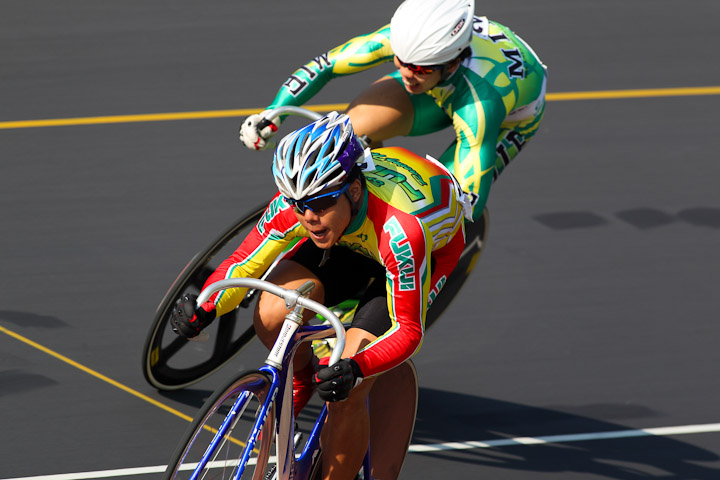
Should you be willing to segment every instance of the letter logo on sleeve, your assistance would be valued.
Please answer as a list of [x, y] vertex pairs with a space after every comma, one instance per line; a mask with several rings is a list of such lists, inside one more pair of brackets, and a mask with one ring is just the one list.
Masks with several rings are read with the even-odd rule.
[[285, 201], [284, 197], [280, 195], [271, 202], [266, 209], [264, 213], [260, 219], [257, 224], [257, 228], [260, 233], [263, 234], [265, 233], [265, 224], [273, 218], [274, 218], [277, 213], [288, 205]]
[[289, 89], [292, 96], [295, 97], [304, 90], [309, 83], [296, 75], [294, 74], [289, 77], [289, 79], [282, 85]]
[[[314, 80], [318, 73], [308, 66], [314, 63], [314, 64], [318, 71], [319, 72], [333, 66], [329, 59], [329, 53], [326, 53], [314, 58], [309, 64], [300, 67], [295, 73], [290, 76], [283, 86], [287, 88], [293, 97], [297, 97], [309, 85], [309, 81]], [[303, 78], [299, 75], [301, 71], [305, 72], [307, 79]]]
[[390, 234], [390, 247], [398, 266], [398, 274], [399, 290], [411, 291], [416, 289], [415, 276], [415, 268], [413, 252], [409, 241], [405, 232], [394, 215], [387, 221], [383, 227], [384, 231]]

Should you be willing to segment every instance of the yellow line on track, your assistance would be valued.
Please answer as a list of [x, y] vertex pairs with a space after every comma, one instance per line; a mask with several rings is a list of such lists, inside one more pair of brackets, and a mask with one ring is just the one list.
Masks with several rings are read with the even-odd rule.
[[[262, 108], [250, 109], [221, 110], [207, 111], [126, 115], [53, 119], [0, 122], [0, 129], [12, 129], [57, 126], [70, 126], [104, 124], [121, 123], [129, 123], [197, 119], [210, 119], [228, 117], [242, 117], [261, 112]], [[344, 110], [348, 104], [327, 104], [323, 105], [307, 105], [307, 109], [318, 112], [327, 112], [333, 110]]]
[[720, 95], [720, 86], [709, 86], [707, 87], [664, 88], [652, 89], [626, 90], [596, 91], [576, 92], [554, 93], [547, 93], [546, 100], [551, 101], [585, 100], [606, 99], [640, 98], [657, 97], [688, 96], [711, 95]]
[[[154, 399], [120, 383], [69, 358], [8, 329], [0, 325], [0, 332], [3, 333], [47, 354], [119, 389], [172, 414], [188, 422], [192, 422], [193, 418]], [[232, 437], [226, 437], [230, 442], [243, 446], [246, 444]], [[218, 433], [216, 429], [206, 425], [202, 428], [214, 434]]]
[[0, 326], [0, 332], [7, 334], [7, 335], [47, 354], [115, 387], [168, 412], [189, 422], [192, 422], [193, 418], [181, 412], [151, 398], [106, 376], [83, 365], [69, 358], [12, 331]]
[[[221, 118], [226, 117], [242, 117], [261, 112], [261, 108], [248, 109], [217, 110], [205, 111], [105, 116], [32, 120], [0, 122], [0, 129], [14, 129], [59, 126], [69, 126], [162, 121]], [[597, 91], [547, 93], [546, 101], [567, 101], [661, 97], [711, 95], [720, 95], [720, 86], [709, 86], [705, 87], [695, 87]], [[337, 104], [309, 105], [305, 108], [318, 112], [327, 112], [333, 110], [345, 110], [346, 104]]]

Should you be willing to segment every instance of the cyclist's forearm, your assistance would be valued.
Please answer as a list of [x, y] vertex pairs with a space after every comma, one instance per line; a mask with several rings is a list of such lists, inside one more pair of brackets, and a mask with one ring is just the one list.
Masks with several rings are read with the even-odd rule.
[[[387, 270], [387, 279], [388, 311], [392, 324], [391, 328], [353, 357], [366, 377], [376, 375], [395, 367], [414, 355], [421, 348], [430, 284], [431, 243], [424, 241], [431, 236], [426, 227], [407, 222], [402, 230], [399, 226], [388, 230], [393, 232], [387, 252], [381, 246], [383, 261]], [[419, 234], [419, 226], [423, 233]]]
[[389, 25], [378, 30], [369, 34], [355, 37], [322, 55], [317, 56], [295, 71], [281, 87], [269, 108], [288, 105], [302, 106], [311, 99], [331, 80], [340, 76], [350, 75], [392, 60], [392, 52], [389, 42]]
[[422, 344], [423, 332], [419, 321], [403, 322], [398, 328], [394, 325], [390, 333], [386, 334], [352, 357], [357, 363], [366, 378], [380, 374], [397, 366], [413, 356], [420, 348]]
[[334, 77], [331, 70], [325, 66], [325, 60], [326, 56], [321, 56], [295, 71], [281, 87], [272, 102], [268, 107], [268, 109], [289, 105], [298, 106], [305, 104], [313, 97]]
[[433, 302], [454, 269], [461, 254], [465, 246], [465, 242], [462, 233], [458, 232], [447, 245], [436, 251], [432, 255], [434, 266], [432, 270], [431, 283], [431, 287], [429, 295], [429, 303]]
[[[293, 240], [303, 235], [304, 231], [297, 220], [290, 206], [278, 192], [270, 203], [256, 226], [251, 231], [232, 255], [222, 262], [207, 280], [205, 286], [217, 281], [230, 278], [258, 278]], [[226, 313], [237, 307], [244, 297], [246, 289], [233, 289], [219, 291], [210, 298], [215, 305], [218, 316]]]

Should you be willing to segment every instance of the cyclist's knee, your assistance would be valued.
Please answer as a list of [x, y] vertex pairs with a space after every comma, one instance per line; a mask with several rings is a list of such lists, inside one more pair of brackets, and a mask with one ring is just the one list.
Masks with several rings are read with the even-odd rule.
[[[279, 331], [287, 311], [284, 299], [263, 291], [257, 303], [254, 314], [254, 324], [258, 337], [267, 346], [272, 346]], [[308, 281], [313, 281], [316, 285], [310, 295], [312, 299], [322, 303], [324, 299], [324, 287], [317, 277], [300, 264], [292, 261], [281, 261], [268, 276], [267, 280], [287, 289], [296, 289]], [[307, 312], [307, 317], [311, 316], [311, 312]]]
[[364, 379], [359, 385], [352, 389], [347, 399], [339, 402], [332, 402], [328, 403], [328, 411], [330, 415], [341, 415], [339, 416], [351, 415], [347, 418], [352, 418], [353, 414], [362, 411], [366, 411], [369, 394], [376, 377], [371, 377], [373, 378]]

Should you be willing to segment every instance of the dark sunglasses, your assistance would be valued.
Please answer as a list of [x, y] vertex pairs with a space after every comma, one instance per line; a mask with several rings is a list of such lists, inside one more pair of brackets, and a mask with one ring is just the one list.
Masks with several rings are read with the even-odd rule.
[[339, 197], [349, 189], [350, 184], [346, 183], [341, 189], [301, 200], [287, 199], [293, 206], [296, 212], [302, 215], [308, 209], [315, 213], [321, 213], [335, 205], [337, 202]]
[[416, 74], [427, 75], [432, 73], [437, 70], [442, 69], [444, 65], [434, 65], [422, 66], [409, 63], [405, 63], [396, 56], [395, 58], [397, 59], [399, 64], [403, 67], [407, 68], [412, 72]]

